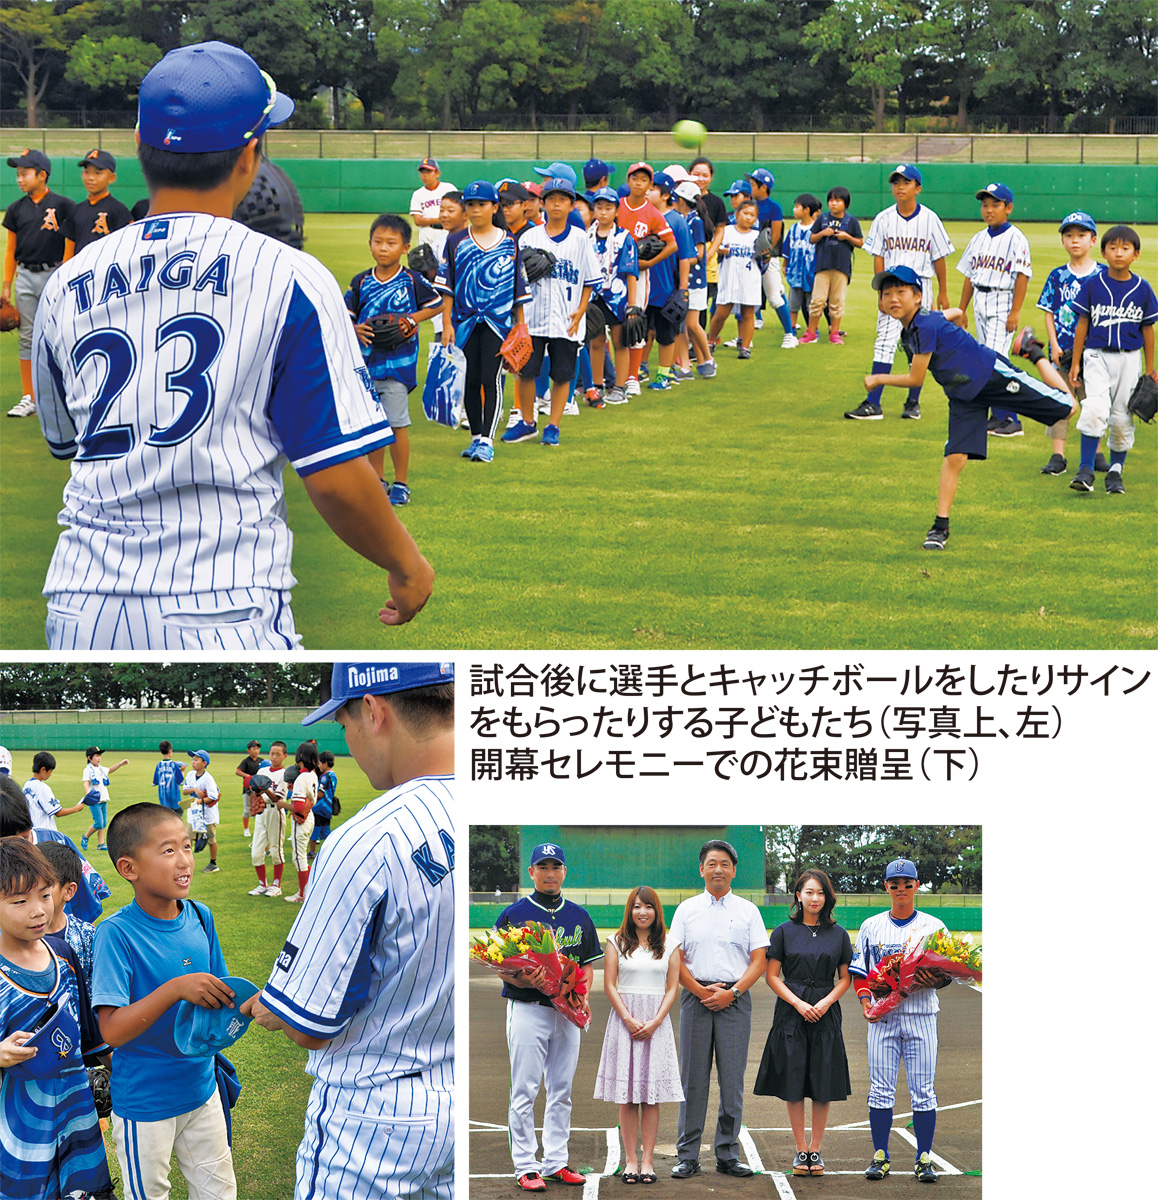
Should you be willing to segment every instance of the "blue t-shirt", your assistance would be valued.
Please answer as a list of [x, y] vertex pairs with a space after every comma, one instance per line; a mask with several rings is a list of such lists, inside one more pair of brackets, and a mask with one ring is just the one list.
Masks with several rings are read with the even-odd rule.
[[[779, 203], [769, 197], [765, 199], [757, 201], [759, 216], [757, 228], [762, 229], [770, 226], [776, 222], [783, 222], [783, 210]], [[774, 252], [778, 253], [780, 248], [779, 242], [774, 248]], [[781, 241], [783, 234], [783, 229], [781, 233]]]
[[663, 215], [674, 233], [677, 247], [675, 254], [669, 256], [649, 269], [650, 291], [648, 301], [648, 307], [662, 307], [675, 289], [678, 282], [678, 263], [682, 259], [694, 260], [696, 256], [695, 247], [685, 218], [673, 210], [666, 210]]
[[[834, 236], [825, 238], [815, 244], [814, 274], [826, 270], [838, 270], [851, 278], [854, 248], [849, 242]], [[828, 213], [821, 213], [811, 226], [810, 234], [816, 234], [829, 227], [842, 230], [857, 238], [864, 237], [858, 220], [847, 213], [839, 219]]]
[[[375, 269], [364, 270], [353, 278], [345, 296], [347, 309], [358, 325], [388, 312], [412, 315], [420, 310], [441, 305], [441, 299], [424, 277], [402, 266], [384, 283], [375, 276]], [[416, 387], [419, 339], [416, 335], [394, 351], [375, 350], [373, 345], [361, 345], [362, 355], [372, 378], [376, 380], [397, 379], [411, 392]]]
[[1046, 280], [1037, 304], [1038, 308], [1053, 315], [1057, 341], [1063, 352], [1072, 349], [1078, 316], [1073, 309], [1071, 303], [1076, 296], [1083, 282], [1097, 272], [1097, 267], [1083, 276], [1076, 276], [1066, 263], [1052, 270]]
[[1136, 351], [1142, 348], [1142, 327], [1158, 322], [1158, 301], [1150, 284], [1141, 277], [1131, 274], [1127, 280], [1113, 280], [1105, 267], [1083, 280], [1071, 304], [1078, 317], [1089, 317], [1089, 328], [1084, 349], [1105, 349], [1113, 351]]
[[786, 261], [786, 280], [790, 287], [798, 288], [806, 292], [813, 290], [816, 250], [811, 242], [810, 237], [813, 227], [796, 223], [791, 226], [784, 238], [782, 254]]
[[158, 803], [175, 810], [180, 810], [180, 790], [184, 777], [183, 764], [171, 759], [163, 759], [158, 761], [154, 774], [153, 784], [158, 788]]
[[318, 775], [318, 794], [313, 807], [313, 811], [316, 823], [328, 823], [332, 820], [333, 810], [333, 800], [336, 793], [336, 773], [330, 769]]
[[689, 289], [701, 289], [707, 286], [706, 269], [706, 237], [703, 222], [698, 213], [692, 212], [685, 218], [694, 252], [694, 247], [698, 245], [704, 246], [699, 255], [692, 264], [689, 271]]
[[505, 338], [512, 326], [514, 308], [530, 301], [530, 293], [515, 240], [508, 234], [487, 250], [474, 240], [470, 228], [450, 234], [434, 285], [437, 291], [452, 296], [456, 344], [462, 348], [479, 322], [485, 323], [501, 338]]
[[996, 351], [980, 344], [964, 330], [949, 321], [940, 313], [921, 309], [901, 335], [901, 343], [910, 363], [915, 355], [932, 354], [929, 370], [950, 399], [969, 400], [976, 396], [990, 379], [997, 359]]
[[[188, 900], [182, 902], [180, 915], [174, 920], [160, 920], [147, 914], [133, 901], [97, 926], [91, 996], [94, 1009], [103, 1005], [122, 1007], [140, 1000], [178, 976], [209, 971], [220, 978], [229, 975], [208, 908], [200, 906], [201, 920]], [[173, 1040], [177, 1005], [173, 1005], [147, 1030], [115, 1051], [115, 1068], [112, 1074], [112, 1100], [114, 1112], [124, 1119], [154, 1122], [192, 1112], [208, 1101], [216, 1087], [213, 1055], [186, 1057]]]
[[[587, 910], [579, 905], [564, 899], [554, 908], [549, 908], [533, 896], [522, 898], [502, 911], [493, 927], [500, 930], [509, 925], [521, 926], [532, 919], [552, 929], [559, 952], [575, 961], [582, 967], [603, 957], [603, 949], [594, 923]], [[535, 989], [518, 987], [504, 982], [502, 994], [504, 998], [550, 1006], [551, 1002]]]

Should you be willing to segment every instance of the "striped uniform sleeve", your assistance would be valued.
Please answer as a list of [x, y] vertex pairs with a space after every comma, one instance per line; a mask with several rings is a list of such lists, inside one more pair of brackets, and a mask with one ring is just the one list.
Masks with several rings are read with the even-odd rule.
[[952, 252], [955, 248], [941, 219], [930, 210], [924, 209], [929, 218], [929, 239], [930, 243], [929, 258], [934, 261], [945, 257]]
[[589, 914], [584, 909], [583, 934], [579, 956], [579, 960], [581, 967], [604, 958], [604, 950], [593, 921]]
[[59, 365], [58, 315], [61, 310], [60, 282], [54, 273], [47, 282], [38, 305], [33, 330], [32, 365], [39, 422], [50, 452], [55, 459], [71, 460], [77, 452], [78, 431], [67, 406], [64, 378]]
[[448, 236], [438, 271], [433, 284], [434, 289], [442, 294], [454, 296], [456, 283], [455, 254], [457, 247], [467, 235], [467, 231], [461, 230]]

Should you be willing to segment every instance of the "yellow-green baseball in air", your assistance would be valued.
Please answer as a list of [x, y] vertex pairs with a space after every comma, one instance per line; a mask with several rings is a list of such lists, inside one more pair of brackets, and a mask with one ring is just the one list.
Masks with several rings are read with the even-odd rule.
[[684, 119], [677, 122], [672, 128], [671, 133], [674, 141], [682, 147], [689, 149], [695, 149], [700, 147], [707, 138], [707, 128], [700, 122], [689, 119]]

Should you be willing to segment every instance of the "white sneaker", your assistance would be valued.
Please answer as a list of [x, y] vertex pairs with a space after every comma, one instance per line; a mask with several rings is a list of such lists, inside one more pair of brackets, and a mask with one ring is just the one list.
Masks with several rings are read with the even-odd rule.
[[250, 829], [244, 829], [243, 834], [244, 838], [251, 838], [252, 835]]
[[278, 897], [282, 895], [282, 890], [279, 885], [274, 884], [267, 887], [265, 894], [270, 897]]
[[580, 415], [580, 411], [576, 400], [573, 398], [568, 400], [563, 411], [563, 415], [576, 416]]
[[7, 416], [12, 417], [25, 417], [35, 415], [37, 410], [34, 401], [30, 395], [24, 395], [19, 403], [8, 411]]
[[786, 333], [781, 344], [781, 348], [789, 349], [794, 348], [798, 345], [798, 339], [794, 333]]
[[252, 896], [263, 896], [267, 894], [268, 890], [267, 886], [259, 883], [255, 888], [250, 890], [248, 894]]
[[549, 414], [550, 410], [550, 400], [548, 397], [536, 396], [535, 407], [535, 412], [541, 414]]
[[728, 348], [737, 349], [741, 348], [742, 343], [741, 338], [738, 336], [723, 343], [724, 346]]
[[624, 389], [624, 394], [628, 397], [640, 395], [640, 384], [637, 378], [631, 377], [626, 382]]
[[756, 317], [754, 324], [754, 328], [758, 330], [763, 329], [764, 325], [762, 318]]
[[517, 405], [513, 405], [506, 424], [506, 429], [510, 429], [519, 424], [522, 419], [521, 411]]
[[303, 903], [304, 898], [300, 893], [284, 897], [285, 902], [292, 903]]

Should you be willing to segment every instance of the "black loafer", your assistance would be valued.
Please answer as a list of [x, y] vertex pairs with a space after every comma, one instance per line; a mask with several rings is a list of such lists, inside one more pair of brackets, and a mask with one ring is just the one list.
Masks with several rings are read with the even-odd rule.
[[702, 1172], [699, 1160], [682, 1160], [671, 1170], [671, 1176], [676, 1179], [686, 1179]]
[[751, 1177], [755, 1172], [749, 1167], [740, 1163], [738, 1159], [730, 1159], [728, 1160], [717, 1160], [716, 1167], [716, 1172], [738, 1177]]

